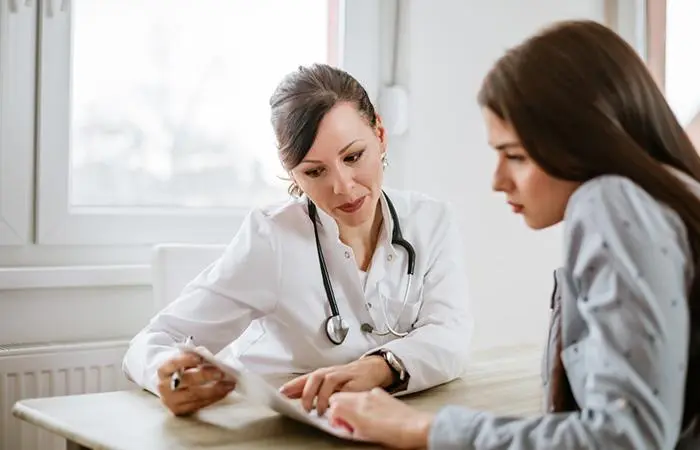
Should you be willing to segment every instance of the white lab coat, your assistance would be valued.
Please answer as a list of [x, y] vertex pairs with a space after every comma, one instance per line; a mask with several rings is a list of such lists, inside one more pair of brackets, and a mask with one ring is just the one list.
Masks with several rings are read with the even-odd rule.
[[[340, 313], [351, 329], [342, 345], [331, 344], [323, 327], [330, 311], [321, 276], [312, 223], [308, 216], [306, 198], [292, 199], [282, 205], [252, 211], [220, 258], [189, 283], [180, 296], [155, 316], [132, 341], [124, 359], [123, 367], [127, 376], [142, 387], [157, 393], [157, 367], [179, 351], [173, 346], [189, 335], [193, 335], [196, 344], [222, 356], [230, 362], [261, 374], [304, 373], [323, 367], [348, 363], [378, 348], [391, 349], [404, 363], [411, 377], [406, 393], [425, 389], [461, 376], [464, 368], [473, 326], [469, 311], [463, 248], [454, 218], [445, 204], [420, 194], [386, 190], [396, 209], [404, 238], [412, 244], [416, 253], [415, 276], [398, 329], [403, 332], [414, 323], [414, 329], [407, 337], [377, 336], [360, 331], [361, 324], [367, 322], [380, 331], [386, 329], [381, 302], [386, 301], [390, 323], [394, 323], [402, 302], [407, 279], [407, 254], [403, 248], [390, 244], [393, 224], [385, 199], [381, 200], [383, 224], [364, 287], [351, 248], [340, 241], [336, 221], [319, 209], [319, 237]], [[421, 296], [425, 302], [419, 309]]]

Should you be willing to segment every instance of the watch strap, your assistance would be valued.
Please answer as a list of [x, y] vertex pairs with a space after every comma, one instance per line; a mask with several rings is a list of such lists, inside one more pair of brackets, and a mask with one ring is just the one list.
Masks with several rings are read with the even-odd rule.
[[410, 375], [406, 369], [402, 360], [394, 353], [386, 349], [380, 349], [372, 353], [372, 355], [377, 355], [383, 358], [392, 372], [393, 376], [393, 382], [384, 389], [389, 393], [393, 394], [407, 389], [409, 383]]

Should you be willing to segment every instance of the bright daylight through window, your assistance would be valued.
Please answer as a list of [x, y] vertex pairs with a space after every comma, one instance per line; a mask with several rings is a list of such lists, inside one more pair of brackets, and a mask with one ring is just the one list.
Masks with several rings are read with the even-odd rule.
[[155, 206], [196, 207], [246, 207], [284, 198], [287, 185], [278, 158], [269, 119], [268, 98], [281, 77], [301, 64], [334, 62], [333, 37], [328, 0], [205, 0], [73, 0], [72, 5], [71, 177], [70, 206], [142, 207]]
[[700, 0], [667, 0], [666, 23], [666, 55], [665, 78], [666, 95], [671, 106], [682, 124], [687, 130], [696, 147], [700, 149], [700, 53], [697, 48], [700, 41], [700, 29], [697, 22], [700, 17]]

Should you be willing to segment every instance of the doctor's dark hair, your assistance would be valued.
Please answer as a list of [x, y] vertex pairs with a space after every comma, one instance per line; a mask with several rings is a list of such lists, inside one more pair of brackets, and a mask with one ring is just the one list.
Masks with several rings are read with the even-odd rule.
[[[551, 176], [563, 180], [583, 182], [605, 174], [621, 175], [633, 181], [656, 199], [676, 211], [685, 224], [692, 251], [695, 274], [688, 296], [690, 319], [690, 337], [683, 423], [684, 430], [700, 413], [700, 217], [700, 200], [666, 166], [672, 167], [700, 181], [700, 158], [643, 62], [628, 44], [610, 29], [591, 21], [566, 21], [552, 25], [509, 51], [498, 60], [485, 79], [478, 96], [478, 102], [512, 126], [525, 150], [535, 163]], [[555, 411], [578, 410], [560, 356], [562, 346], [560, 332], [556, 360], [553, 370], [550, 395]]]
[[[326, 64], [314, 64], [307, 67], [301, 66], [295, 71], [285, 76], [270, 98], [271, 121], [277, 141], [279, 158], [285, 170], [290, 171], [303, 160], [315, 140], [320, 123], [326, 114], [339, 102], [349, 102], [355, 105], [359, 113], [373, 129], [377, 124], [377, 117], [373, 106], [365, 89], [356, 79], [346, 72]], [[291, 195], [301, 195], [301, 190], [293, 183], [289, 190]]]

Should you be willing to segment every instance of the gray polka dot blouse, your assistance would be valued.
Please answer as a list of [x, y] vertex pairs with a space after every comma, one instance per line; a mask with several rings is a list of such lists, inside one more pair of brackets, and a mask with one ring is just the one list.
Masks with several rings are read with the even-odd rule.
[[[570, 197], [565, 214], [564, 266], [556, 272], [556, 288], [552, 297], [552, 327], [561, 322], [563, 345], [562, 360], [580, 411], [571, 413], [546, 413], [536, 418], [499, 417], [489, 413], [453, 406], [444, 407], [437, 415], [430, 433], [430, 448], [443, 449], [700, 449], [700, 442], [692, 439], [681, 429], [689, 336], [689, 318], [687, 294], [694, 272], [686, 228], [678, 215], [627, 178], [616, 176], [602, 176], [585, 183]], [[555, 342], [550, 342], [543, 360], [543, 378], [546, 389], [554, 358]], [[700, 185], [686, 177], [679, 175], [689, 183], [700, 194]]]

